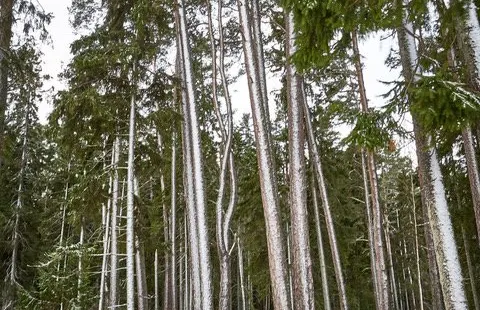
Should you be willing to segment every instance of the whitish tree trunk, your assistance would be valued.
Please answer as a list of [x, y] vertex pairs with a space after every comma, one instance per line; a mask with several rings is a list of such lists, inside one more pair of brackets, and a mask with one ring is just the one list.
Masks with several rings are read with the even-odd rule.
[[[16, 0], [3, 0], [0, 9], [0, 167], [2, 166], [5, 146], [4, 147], [5, 117], [7, 108], [8, 82], [8, 67], [6, 59], [10, 49], [12, 33], [13, 13], [13, 7]], [[7, 306], [7, 301], [3, 301], [2, 303]]]
[[311, 153], [311, 159], [313, 163], [315, 175], [318, 183], [319, 191], [323, 208], [327, 233], [329, 240], [336, 281], [339, 294], [340, 309], [344, 310], [348, 309], [348, 305], [345, 284], [338, 245], [329, 201], [320, 156], [316, 142], [309, 110], [306, 100], [304, 100], [304, 113], [306, 130], [308, 137], [309, 148]]
[[126, 255], [127, 287], [127, 310], [135, 310], [135, 247], [134, 240], [135, 236], [134, 229], [135, 222], [134, 213], [134, 166], [135, 122], [135, 97], [132, 93], [131, 100], [129, 128], [129, 140], [127, 170], [127, 202], [126, 221], [127, 219], [126, 228]]
[[411, 176], [411, 192], [412, 196], [413, 218], [414, 229], [415, 241], [415, 259], [416, 263], [417, 281], [418, 288], [419, 292], [419, 296], [420, 310], [424, 310], [424, 303], [423, 292], [422, 279], [420, 263], [419, 243], [418, 240], [418, 228], [416, 212], [415, 193], [415, 188], [413, 182], [413, 176]]
[[320, 221], [320, 208], [318, 203], [317, 192], [315, 184], [315, 180], [312, 176], [311, 183], [311, 188], [315, 221], [316, 234], [320, 268], [322, 287], [324, 306], [324, 310], [331, 310], [331, 306], [329, 289], [328, 285], [326, 265], [323, 243], [322, 236]]
[[[378, 298], [377, 309], [388, 309], [390, 305], [389, 300], [389, 294], [388, 275], [384, 256], [382, 212], [379, 199], [379, 195], [375, 161], [373, 151], [369, 150], [366, 150], [366, 157], [370, 188], [370, 195], [372, 211], [372, 232], [375, 260], [375, 265], [373, 266], [376, 270], [375, 273], [378, 290]], [[359, 88], [361, 108], [363, 113], [369, 113], [368, 108], [368, 103], [365, 90], [362, 67], [359, 50], [356, 30], [352, 34], [352, 43], [355, 61], [355, 66], [357, 74]]]
[[118, 226], [117, 222], [118, 210], [118, 201], [119, 181], [118, 168], [120, 152], [120, 138], [117, 136], [114, 141], [113, 148], [113, 161], [112, 165], [113, 173], [112, 194], [111, 205], [111, 216], [110, 233], [111, 237], [110, 262], [110, 287], [109, 302], [110, 308], [115, 308], [117, 305], [117, 294], [118, 290], [117, 285], [117, 267], [118, 259], [117, 257], [118, 253], [117, 246], [118, 242], [117, 238]]
[[304, 151], [305, 141], [303, 106], [305, 99], [303, 96], [303, 80], [297, 72], [295, 67], [290, 60], [296, 50], [294, 28], [293, 13], [287, 13], [286, 19], [287, 41], [286, 39], [287, 65], [287, 88], [289, 147], [290, 180], [289, 185], [289, 199], [291, 220], [292, 236], [293, 264], [293, 305], [295, 309], [314, 309], [314, 293], [312, 267], [310, 252], [308, 221]]
[[78, 274], [77, 285], [77, 292], [76, 303], [77, 307], [82, 307], [83, 299], [83, 287], [82, 289], [83, 283], [83, 262], [84, 240], [84, 219], [82, 216], [81, 222], [80, 233], [79, 244], [78, 242], [79, 248], [79, 253], [77, 269]]
[[[422, 130], [415, 114], [412, 114], [417, 151], [420, 179], [422, 192], [424, 192], [430, 227], [432, 234], [443, 297], [444, 304], [446, 309], [467, 309], [465, 294], [462, 281], [462, 276], [455, 239], [454, 238], [451, 220], [447, 205], [444, 186], [438, 158], [435, 148], [429, 146], [432, 142], [430, 137], [420, 138], [426, 134]], [[403, 27], [399, 33], [399, 43], [405, 79], [410, 82], [416, 82], [416, 68], [417, 54], [414, 41], [412, 24], [405, 18]]]
[[180, 52], [183, 94], [186, 95], [183, 105], [184, 109], [183, 114], [185, 118], [184, 122], [184, 131], [188, 131], [185, 143], [190, 145], [186, 148], [186, 152], [190, 152], [191, 168], [191, 178], [187, 178], [187, 182], [192, 181], [192, 195], [191, 199], [193, 203], [189, 209], [192, 230], [191, 235], [196, 231], [198, 242], [197, 247], [192, 247], [192, 253], [196, 251], [198, 254], [198, 260], [199, 264], [193, 266], [193, 270], [198, 266], [200, 272], [199, 277], [200, 287], [200, 291], [194, 289], [195, 299], [201, 299], [201, 308], [207, 310], [213, 308], [210, 255], [208, 237], [205, 208], [205, 192], [203, 174], [203, 169], [200, 134], [195, 100], [194, 81], [188, 38], [187, 26], [183, 0], [178, 0], [177, 5], [178, 23], [177, 27], [178, 31], [178, 41]]
[[370, 193], [368, 181], [368, 176], [366, 160], [366, 154], [364, 149], [361, 150], [362, 169], [362, 173], [364, 190], [365, 204], [367, 221], [367, 225], [369, 246], [370, 259], [372, 278], [375, 300], [377, 305], [381, 303], [379, 290], [380, 290], [377, 279], [377, 271], [375, 267], [375, 254], [373, 232], [373, 226], [372, 213], [370, 201]]
[[237, 248], [239, 275], [239, 283], [241, 295], [241, 301], [242, 307], [238, 306], [238, 309], [245, 310], [246, 310], [246, 298], [244, 274], [244, 269], [243, 252], [241, 242], [239, 237], [237, 237]]
[[[110, 223], [111, 201], [109, 197], [107, 204], [107, 206], [103, 205], [102, 208], [103, 244], [102, 262], [102, 266], [100, 276], [100, 287], [99, 296], [100, 296], [99, 300], [98, 309], [102, 310], [105, 302], [106, 280], [108, 269], [108, 257], [110, 234], [109, 227]], [[110, 176], [109, 185], [109, 194], [111, 194], [112, 188], [111, 190], [112, 184], [112, 179]]]
[[[222, 5], [221, 0], [218, 4], [218, 25], [220, 36], [220, 55], [219, 57], [220, 63], [217, 69], [215, 40], [213, 30], [212, 12], [210, 1], [207, 1], [208, 13], [208, 25], [211, 49], [212, 65], [212, 81], [213, 101], [222, 139], [223, 152], [220, 157], [220, 165], [219, 186], [216, 204], [216, 235], [218, 252], [220, 264], [220, 280], [219, 303], [219, 309], [228, 310], [231, 308], [231, 275], [230, 266], [229, 239], [230, 222], [234, 207], [236, 203], [236, 175], [235, 171], [232, 151], [233, 127], [232, 110], [229, 92], [225, 74], [224, 61], [224, 47], [223, 36], [222, 13]], [[220, 71], [227, 110], [227, 129], [224, 125], [224, 120], [221, 113], [217, 93], [217, 72]], [[226, 188], [226, 178], [228, 170], [230, 173], [230, 201], [226, 211], [224, 207], [224, 199]]]
[[159, 250], [155, 249], [154, 260], [154, 308], [155, 310], [159, 310], [159, 290], [158, 271], [159, 273], [158, 266], [158, 251]]
[[478, 297], [478, 292], [476, 286], [475, 269], [473, 265], [472, 264], [470, 253], [470, 248], [469, 244], [464, 227], [462, 226], [461, 228], [462, 232], [462, 236], [463, 240], [466, 259], [469, 277], [469, 280], [472, 291], [472, 295], [474, 303], [475, 310], [480, 310], [480, 301]]
[[[468, 30], [459, 34], [459, 40], [466, 36], [467, 46], [463, 40], [459, 41], [460, 45], [467, 69], [467, 73], [470, 87], [476, 91], [480, 91], [480, 27], [477, 12], [477, 8], [474, 2], [470, 0], [467, 3], [467, 14], [466, 23]], [[464, 143], [465, 156], [467, 165], [467, 170], [470, 183], [471, 192], [477, 230], [477, 239], [480, 245], [480, 179], [477, 160], [473, 146], [472, 129], [468, 126], [462, 130], [462, 135]]]
[[[266, 229], [270, 274], [273, 292], [273, 301], [275, 309], [281, 309], [286, 310], [291, 308], [291, 302], [289, 299], [287, 276], [287, 269], [285, 263], [285, 240], [283, 236], [278, 200], [278, 194], [273, 160], [269, 134], [270, 130], [268, 115], [266, 115], [266, 107], [267, 103], [262, 91], [262, 74], [265, 74], [261, 67], [260, 60], [257, 53], [264, 54], [260, 48], [262, 43], [253, 41], [252, 28], [249, 21], [253, 18], [259, 18], [259, 15], [252, 17], [246, 0], [237, 0], [243, 41], [243, 45], [249, 90], [257, 149], [257, 157], [259, 169], [260, 183], [266, 225]], [[255, 50], [256, 46], [260, 50]]]
[[177, 275], [176, 268], [177, 264], [176, 249], [176, 219], [177, 215], [176, 206], [176, 131], [173, 132], [172, 141], [171, 168], [171, 220], [170, 218], [171, 226], [170, 236], [171, 238], [171, 255], [170, 270], [171, 272], [170, 277], [172, 290], [171, 293], [172, 304], [172, 309], [177, 309]]
[[137, 310], [144, 310], [148, 309], [148, 292], [147, 288], [146, 279], [145, 263], [143, 246], [140, 242], [138, 235], [136, 235], [135, 238], [136, 255], [135, 253], [136, 267], [137, 291]]
[[386, 220], [385, 231], [385, 242], [389, 267], [390, 275], [389, 279], [390, 279], [391, 296], [392, 296], [393, 303], [397, 308], [398, 310], [399, 306], [398, 299], [399, 297], [396, 285], [396, 280], [394, 266], [392, 250], [391, 244], [390, 233], [390, 224], [387, 216], [385, 216]]

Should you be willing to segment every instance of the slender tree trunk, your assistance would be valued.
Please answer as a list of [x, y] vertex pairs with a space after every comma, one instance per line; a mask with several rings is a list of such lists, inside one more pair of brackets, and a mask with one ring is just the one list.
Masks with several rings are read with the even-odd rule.
[[[416, 144], [420, 183], [423, 194], [425, 198], [423, 201], [426, 205], [430, 227], [432, 234], [443, 297], [443, 301], [446, 309], [467, 309], [465, 295], [462, 280], [462, 276], [455, 239], [454, 238], [451, 220], [447, 205], [444, 186], [438, 158], [435, 148], [428, 146], [432, 144], [431, 138], [425, 135], [419, 123], [415, 114], [412, 114]], [[413, 83], [417, 80], [416, 73], [416, 68], [417, 54], [414, 41], [412, 24], [405, 18], [403, 27], [399, 31], [399, 43], [404, 75], [406, 80]]]
[[83, 279], [84, 275], [83, 266], [83, 261], [84, 255], [83, 257], [84, 247], [84, 227], [85, 225], [84, 220], [85, 222], [84, 217], [82, 217], [81, 222], [80, 232], [79, 245], [79, 249], [80, 247], [79, 253], [77, 269], [78, 274], [77, 285], [77, 289], [76, 306], [80, 308], [83, 306]]
[[[480, 91], [480, 27], [477, 12], [477, 8], [473, 0], [467, 1], [466, 29], [461, 24], [457, 25], [458, 39], [457, 41], [462, 53], [466, 67], [468, 82], [470, 87], [477, 92]], [[480, 245], [480, 179], [477, 160], [473, 144], [473, 140], [471, 127], [467, 126], [462, 131], [467, 169], [472, 197], [477, 231], [477, 239]]]
[[287, 100], [288, 104], [289, 160], [290, 167], [289, 198], [292, 234], [293, 264], [293, 277], [294, 281], [293, 294], [293, 305], [295, 309], [314, 309], [314, 294], [312, 266], [310, 251], [308, 221], [304, 150], [305, 144], [305, 133], [303, 123], [304, 117], [303, 112], [303, 107], [305, 99], [303, 96], [303, 80], [297, 72], [295, 66], [291, 63], [290, 59], [296, 51], [294, 29], [293, 13], [287, 13], [286, 20], [287, 38], [286, 42], [287, 62]]
[[237, 237], [237, 248], [239, 275], [239, 283], [241, 295], [241, 301], [242, 307], [238, 306], [238, 309], [245, 310], [246, 310], [246, 296], [245, 287], [244, 272], [243, 251], [240, 239], [241, 238]]
[[322, 236], [320, 221], [320, 208], [318, 202], [317, 192], [315, 182], [315, 180], [312, 176], [311, 183], [311, 188], [315, 221], [316, 234], [317, 239], [317, 243], [319, 258], [322, 287], [324, 306], [324, 310], [331, 310], [331, 306], [329, 289], [327, 275], [326, 264]]
[[329, 201], [323, 173], [322, 162], [321, 164], [320, 156], [315, 139], [310, 113], [306, 100], [304, 100], [304, 113], [306, 129], [311, 156], [315, 174], [318, 183], [319, 191], [324, 212], [326, 227], [330, 245], [330, 247], [337, 285], [340, 302], [340, 309], [344, 310], [348, 309], [348, 305], [345, 284], [338, 245]]
[[418, 288], [419, 292], [419, 296], [420, 310], [424, 310], [423, 288], [422, 283], [422, 279], [420, 261], [418, 234], [417, 219], [416, 212], [415, 193], [415, 189], [413, 183], [413, 176], [411, 176], [411, 192], [412, 196], [413, 218], [414, 229], [415, 241], [415, 259], [416, 263], [417, 281]]
[[463, 240], [466, 259], [470, 285], [472, 290], [472, 295], [474, 303], [475, 310], [480, 310], [480, 301], [478, 295], [479, 293], [476, 286], [476, 282], [474, 270], [475, 270], [473, 265], [472, 264], [470, 253], [470, 248], [469, 244], [464, 227], [462, 226], [461, 228], [462, 232], [462, 238]]
[[170, 233], [171, 239], [171, 258], [170, 267], [171, 273], [170, 277], [172, 290], [171, 295], [172, 303], [172, 309], [177, 310], [177, 270], [176, 241], [176, 221], [177, 216], [176, 203], [177, 200], [176, 193], [176, 131], [173, 132], [172, 141], [171, 168], [171, 229]]
[[[127, 171], [127, 205], [126, 218], [127, 222], [126, 227], [126, 259], [127, 281], [127, 310], [135, 310], [135, 304], [135, 246], [134, 241], [135, 237], [134, 228], [135, 224], [134, 209], [134, 166], [135, 122], [135, 95], [132, 93], [131, 100], [129, 128], [129, 139]], [[134, 68], [132, 72], [136, 72]]]
[[158, 251], [159, 250], [155, 249], [154, 260], [154, 308], [155, 310], [159, 310], [159, 285], [158, 276], [159, 270], [158, 266], [159, 264], [158, 255]]
[[258, 12], [253, 17], [248, 6], [248, 2], [244, 0], [237, 0], [243, 41], [243, 45], [246, 67], [254, 127], [255, 137], [257, 148], [257, 157], [259, 169], [260, 183], [266, 225], [266, 229], [270, 274], [273, 293], [273, 301], [275, 309], [280, 309], [284, 310], [291, 309], [291, 303], [289, 296], [287, 284], [287, 269], [285, 263], [285, 241], [282, 229], [278, 199], [278, 195], [273, 158], [270, 140], [270, 128], [268, 116], [266, 113], [267, 108], [266, 96], [262, 90], [265, 85], [262, 77], [266, 73], [262, 69], [263, 64], [258, 55], [262, 55], [261, 42], [255, 41], [252, 28], [249, 21], [253, 18], [259, 18]]
[[[208, 238], [208, 229], [206, 221], [205, 196], [201, 143], [197, 112], [195, 98], [193, 74], [191, 61], [185, 12], [185, 4], [183, 0], [177, 0], [177, 21], [178, 43], [181, 61], [182, 85], [182, 101], [184, 120], [184, 135], [186, 159], [192, 161], [189, 165], [192, 171], [186, 171], [187, 176], [186, 180], [187, 198], [191, 202], [187, 203], [191, 230], [190, 237], [196, 235], [198, 243], [192, 243], [192, 253], [197, 252], [199, 264], [193, 264], [192, 270], [199, 269], [199, 273], [198, 278], [200, 286], [194, 284], [194, 292], [196, 303], [195, 308], [199, 305], [201, 309], [208, 310], [213, 308], [213, 303], [211, 275], [210, 252]], [[188, 169], [187, 164], [184, 169]]]
[[109, 302], [110, 308], [115, 308], [117, 305], [117, 294], [118, 290], [117, 285], [117, 275], [118, 253], [117, 246], [118, 242], [117, 238], [118, 226], [117, 222], [118, 210], [118, 199], [119, 183], [118, 166], [119, 162], [120, 150], [120, 138], [117, 136], [114, 141], [113, 148], [113, 162], [112, 167], [113, 171], [113, 175], [111, 207], [111, 222], [110, 227], [111, 231], [110, 233], [111, 237], [110, 262], [110, 291]]
[[8, 88], [8, 69], [7, 60], [10, 49], [12, 33], [13, 13], [13, 7], [15, 3], [15, 0], [3, 0], [0, 9], [0, 167], [2, 167], [5, 147], [5, 142], [4, 134], [6, 117]]
[[[390, 305], [389, 298], [389, 294], [388, 275], [384, 255], [383, 226], [382, 213], [379, 198], [378, 185], [375, 160], [373, 150], [365, 150], [370, 188], [370, 195], [372, 210], [372, 232], [375, 260], [375, 265], [373, 266], [376, 270], [375, 272], [378, 290], [377, 309], [388, 309]], [[363, 113], [369, 113], [362, 68], [362, 67], [358, 45], [356, 30], [352, 34], [352, 43], [355, 61], [355, 66], [358, 80], [360, 97], [361, 109]]]
[[[212, 68], [212, 82], [213, 102], [222, 139], [223, 152], [220, 157], [221, 165], [219, 179], [219, 188], [216, 203], [216, 235], [218, 252], [220, 263], [220, 278], [219, 309], [226, 310], [231, 309], [231, 278], [229, 244], [229, 239], [230, 222], [234, 207], [236, 203], [236, 174], [234, 166], [232, 150], [233, 128], [232, 110], [228, 86], [225, 73], [224, 62], [224, 47], [222, 17], [222, 5], [221, 0], [218, 4], [218, 25], [220, 36], [219, 40], [220, 44], [219, 66], [217, 68], [217, 54], [215, 40], [213, 32], [212, 9], [209, 1], [207, 1], [208, 13], [208, 26], [211, 46]], [[219, 71], [221, 75], [227, 111], [227, 128], [225, 128], [224, 121], [220, 109], [217, 93], [217, 74]], [[227, 172], [230, 172], [230, 201], [227, 210], [224, 210], [224, 198], [227, 184], [226, 181]]]

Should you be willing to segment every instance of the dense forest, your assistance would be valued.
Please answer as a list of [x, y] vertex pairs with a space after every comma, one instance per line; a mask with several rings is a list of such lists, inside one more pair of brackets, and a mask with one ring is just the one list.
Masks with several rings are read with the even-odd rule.
[[[214, 0], [73, 0], [69, 12], [76, 39], [71, 45], [72, 58], [59, 77], [49, 77], [42, 70], [40, 45], [49, 40], [51, 13], [44, 10], [39, 0], [0, 0], [0, 303], [2, 310], [19, 309], [277, 309], [385, 309], [480, 310], [480, 112], [480, 0], [324, 0]], [[379, 100], [381, 104], [369, 103], [363, 63], [368, 52], [379, 47], [359, 44], [372, 37], [392, 40], [393, 46], [385, 63], [393, 71], [391, 81], [382, 81], [388, 90]], [[53, 94], [53, 109], [46, 123], [38, 120], [38, 108], [48, 97], [43, 85], [51, 78], [63, 80], [67, 87]], [[240, 115], [237, 104], [250, 105], [251, 113]], [[232, 91], [243, 80], [243, 91]]]

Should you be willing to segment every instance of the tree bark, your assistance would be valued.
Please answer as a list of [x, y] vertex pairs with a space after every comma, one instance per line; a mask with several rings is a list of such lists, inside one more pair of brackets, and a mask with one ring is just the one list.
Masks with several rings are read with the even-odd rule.
[[307, 206], [305, 167], [304, 149], [305, 143], [305, 134], [303, 124], [304, 117], [303, 112], [303, 107], [305, 99], [303, 96], [303, 80], [290, 60], [296, 49], [295, 42], [293, 13], [287, 13], [286, 20], [287, 40], [286, 38], [287, 66], [287, 93], [288, 115], [288, 134], [290, 178], [289, 185], [289, 201], [291, 218], [293, 263], [293, 305], [295, 309], [314, 309], [314, 293], [312, 267], [310, 252]]
[[[288, 291], [287, 283], [287, 269], [285, 263], [285, 239], [283, 235], [278, 199], [278, 195], [272, 151], [272, 147], [270, 141], [270, 127], [268, 117], [266, 110], [267, 103], [262, 89], [264, 85], [262, 78], [264, 71], [261, 73], [263, 64], [259, 58], [255, 46], [261, 47], [261, 42], [255, 42], [252, 33], [252, 26], [249, 21], [253, 18], [259, 18], [259, 15], [252, 16], [251, 11], [248, 6], [248, 2], [244, 0], [237, 0], [238, 5], [247, 75], [254, 127], [255, 137], [257, 148], [257, 157], [259, 168], [260, 184], [266, 225], [266, 229], [270, 275], [272, 286], [274, 308], [284, 310], [291, 309], [291, 302]], [[263, 50], [259, 50], [259, 54], [263, 54]]]
[[[446, 309], [466, 309], [466, 302], [459, 259], [450, 216], [447, 205], [444, 186], [438, 158], [436, 151], [432, 144], [431, 137], [425, 134], [414, 112], [412, 116], [416, 144], [420, 184], [422, 192], [428, 215], [430, 229], [432, 233], [433, 242], [443, 296], [444, 305]], [[417, 68], [415, 63], [418, 57], [415, 46], [413, 26], [405, 17], [403, 27], [399, 29], [399, 46], [405, 80], [410, 83], [414, 83], [417, 79], [416, 74]]]
[[[365, 150], [366, 156], [367, 168], [370, 187], [370, 196], [372, 211], [372, 234], [375, 259], [375, 265], [371, 267], [375, 268], [375, 278], [377, 290], [377, 309], [388, 309], [390, 305], [389, 298], [389, 294], [388, 275], [384, 256], [383, 223], [382, 214], [379, 197], [375, 160], [373, 150]], [[369, 113], [368, 108], [368, 104], [363, 77], [362, 67], [359, 50], [356, 30], [352, 34], [352, 43], [359, 89], [361, 107], [362, 113]]]
[[[194, 285], [194, 294], [196, 302], [195, 307], [208, 310], [213, 308], [213, 299], [212, 292], [210, 254], [208, 235], [208, 229], [206, 221], [205, 196], [201, 142], [195, 98], [194, 81], [187, 29], [187, 25], [183, 0], [177, 0], [177, 9], [176, 13], [178, 46], [181, 61], [182, 103], [184, 119], [183, 125], [184, 133], [185, 160], [190, 162], [185, 165], [186, 179], [186, 196], [188, 201], [187, 206], [189, 217], [190, 237], [191, 241], [192, 257], [198, 256], [198, 264], [193, 263], [192, 270], [199, 283]], [[199, 272], [195, 271], [198, 266]]]
[[129, 129], [129, 141], [127, 171], [127, 205], [126, 218], [127, 222], [126, 227], [126, 259], [127, 281], [127, 310], [135, 310], [135, 248], [134, 240], [135, 236], [134, 229], [135, 222], [134, 211], [134, 166], [135, 122], [135, 95], [131, 94]]
[[327, 233], [329, 240], [331, 253], [340, 302], [340, 309], [344, 310], [348, 310], [348, 305], [345, 284], [338, 245], [329, 200], [324, 178], [322, 165], [313, 130], [312, 122], [310, 116], [310, 112], [306, 101], [305, 99], [303, 104], [306, 130], [308, 138], [309, 147], [314, 168], [315, 176], [317, 180], [322, 204], [324, 212]]

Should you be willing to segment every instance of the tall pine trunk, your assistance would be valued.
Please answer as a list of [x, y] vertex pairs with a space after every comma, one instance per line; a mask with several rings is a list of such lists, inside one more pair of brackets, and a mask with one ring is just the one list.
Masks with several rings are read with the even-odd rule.
[[[274, 164], [272, 154], [272, 148], [270, 134], [270, 126], [268, 115], [264, 65], [262, 61], [261, 38], [259, 38], [259, 25], [251, 26], [251, 20], [259, 21], [258, 0], [249, 1], [243, 0], [237, 0], [238, 5], [244, 53], [252, 112], [257, 150], [257, 159], [259, 168], [260, 184], [265, 218], [269, 265], [274, 307], [278, 310], [284, 310], [291, 309], [291, 301], [289, 297], [287, 275], [285, 244], [284, 234], [282, 229]], [[257, 9], [254, 14], [248, 4], [253, 2]], [[258, 34], [255, 41], [254, 33]]]
[[[437, 153], [430, 138], [423, 130], [416, 115], [412, 113], [418, 163], [420, 184], [423, 197], [422, 201], [426, 206], [429, 222], [429, 226], [432, 233], [433, 242], [443, 296], [444, 305], [446, 309], [466, 309], [466, 302], [459, 259], [450, 216], [446, 200], [444, 185]], [[405, 16], [403, 27], [399, 29], [399, 45], [404, 77], [407, 82], [414, 83], [418, 79], [416, 75], [416, 62], [418, 58], [414, 38], [414, 31], [411, 23]]]
[[126, 228], [126, 263], [127, 279], [126, 284], [127, 292], [127, 310], [135, 310], [135, 243], [134, 241], [135, 237], [134, 228], [135, 224], [134, 211], [134, 166], [135, 122], [135, 96], [133, 93], [131, 96], [130, 110], [129, 129], [128, 162], [127, 163], [127, 202], [126, 221], [127, 219]]
[[[376, 165], [373, 151], [365, 149], [368, 176], [370, 188], [370, 197], [372, 220], [370, 229], [373, 242], [374, 254], [375, 259], [373, 268], [375, 269], [374, 280], [376, 291], [377, 309], [388, 309], [390, 305], [389, 298], [389, 293], [388, 274], [385, 259], [384, 249], [382, 212], [380, 204], [378, 183], [376, 169]], [[358, 44], [357, 34], [355, 30], [352, 34], [352, 42], [354, 57], [360, 96], [361, 110], [364, 114], [369, 113], [362, 68]]]
[[287, 93], [288, 115], [288, 136], [290, 173], [289, 192], [289, 199], [291, 219], [293, 263], [293, 305], [295, 309], [314, 309], [314, 293], [312, 267], [310, 252], [306, 188], [305, 165], [304, 151], [305, 143], [305, 133], [303, 123], [304, 118], [303, 111], [303, 107], [305, 99], [303, 96], [303, 81], [301, 77], [297, 72], [295, 66], [291, 63], [291, 59], [296, 49], [295, 42], [293, 14], [287, 12], [286, 19], [286, 24], [287, 36], [286, 41], [287, 63]]
[[183, 124], [184, 140], [185, 182], [187, 205], [187, 211], [189, 219], [189, 238], [191, 242], [192, 264], [193, 265], [191, 269], [194, 275], [194, 292], [195, 308], [208, 310], [213, 308], [213, 294], [209, 244], [208, 239], [208, 232], [206, 220], [204, 179], [203, 174], [203, 166], [200, 135], [194, 88], [194, 80], [185, 12], [185, 4], [183, 0], [177, 0], [177, 20], [177, 36], [180, 59], [182, 90], [182, 104], [184, 120]]

